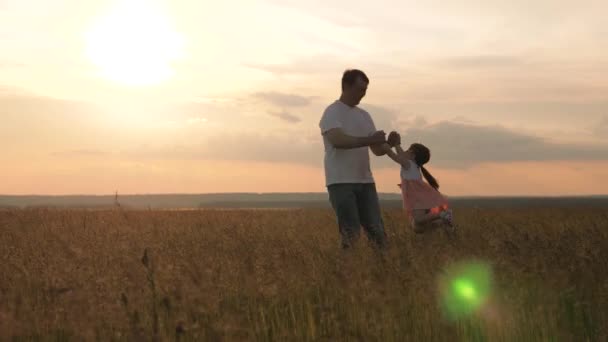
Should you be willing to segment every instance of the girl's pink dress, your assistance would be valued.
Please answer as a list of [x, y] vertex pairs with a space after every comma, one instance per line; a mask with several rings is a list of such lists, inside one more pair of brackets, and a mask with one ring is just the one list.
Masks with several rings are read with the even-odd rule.
[[409, 160], [410, 166], [408, 170], [402, 167], [401, 172], [401, 184], [397, 184], [401, 189], [403, 202], [403, 206], [410, 218], [412, 217], [412, 210], [421, 209], [427, 210], [432, 213], [438, 213], [449, 208], [449, 206], [447, 198], [423, 180], [420, 168], [418, 166], [415, 162]]

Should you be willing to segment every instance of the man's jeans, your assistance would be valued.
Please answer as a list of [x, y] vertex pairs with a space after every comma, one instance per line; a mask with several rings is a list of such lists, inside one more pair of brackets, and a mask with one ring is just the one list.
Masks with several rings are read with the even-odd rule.
[[377, 247], [382, 248], [386, 247], [386, 236], [382, 219], [377, 191], [374, 183], [342, 183], [340, 184], [332, 184], [328, 186], [329, 199], [336, 214], [338, 222], [339, 232], [341, 236], [343, 248], [349, 248], [358, 238], [360, 234], [360, 228], [363, 226], [369, 241], [375, 243]]

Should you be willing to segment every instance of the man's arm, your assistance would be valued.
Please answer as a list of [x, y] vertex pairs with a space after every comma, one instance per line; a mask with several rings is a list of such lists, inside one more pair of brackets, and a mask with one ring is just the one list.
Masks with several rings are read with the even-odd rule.
[[345, 134], [340, 128], [333, 128], [324, 133], [324, 134], [335, 148], [342, 149], [350, 149], [374, 145], [381, 144], [385, 141], [385, 134], [383, 131], [379, 131], [370, 136], [366, 137], [356, 137]]
[[383, 143], [381, 144], [371, 145], [369, 146], [374, 155], [378, 156], [382, 156], [388, 153], [388, 152], [391, 149], [389, 144], [387, 143]]
[[386, 143], [383, 144], [373, 145], [369, 147], [376, 156], [381, 156], [387, 154], [388, 154], [389, 151], [392, 152], [391, 148], [396, 145], [400, 144], [400, 136], [396, 131], [392, 131], [389, 135]]

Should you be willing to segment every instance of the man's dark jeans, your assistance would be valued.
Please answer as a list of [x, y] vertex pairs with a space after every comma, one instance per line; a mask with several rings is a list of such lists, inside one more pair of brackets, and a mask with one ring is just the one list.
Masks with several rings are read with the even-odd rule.
[[376, 188], [374, 183], [342, 183], [338, 184], [332, 184], [328, 186], [329, 199], [336, 214], [343, 248], [349, 248], [359, 238], [361, 225], [363, 226], [369, 240], [382, 249], [386, 247], [386, 237]]

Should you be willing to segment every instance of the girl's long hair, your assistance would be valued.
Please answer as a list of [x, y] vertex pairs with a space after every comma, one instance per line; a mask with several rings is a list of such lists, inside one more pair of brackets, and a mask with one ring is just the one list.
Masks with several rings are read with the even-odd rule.
[[427, 147], [419, 143], [415, 143], [410, 146], [409, 150], [410, 148], [415, 155], [415, 163], [420, 167], [422, 174], [424, 178], [434, 189], [438, 190], [439, 186], [438, 182], [424, 166], [430, 159], [430, 151]]
[[435, 189], [438, 190], [439, 186], [438, 182], [437, 181], [424, 166], [420, 166], [423, 176], [428, 183]]

